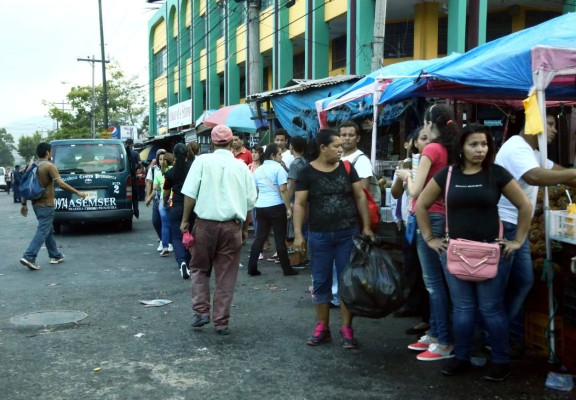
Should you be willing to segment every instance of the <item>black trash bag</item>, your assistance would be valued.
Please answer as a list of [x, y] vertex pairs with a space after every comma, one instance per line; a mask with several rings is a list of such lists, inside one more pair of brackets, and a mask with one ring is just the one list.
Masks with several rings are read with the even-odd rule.
[[343, 272], [339, 284], [339, 296], [353, 315], [371, 318], [382, 318], [396, 311], [405, 304], [406, 290], [402, 271], [395, 265], [387, 251], [377, 247], [381, 242], [380, 237], [374, 242], [357, 234], [353, 239], [355, 247], [349, 263]]

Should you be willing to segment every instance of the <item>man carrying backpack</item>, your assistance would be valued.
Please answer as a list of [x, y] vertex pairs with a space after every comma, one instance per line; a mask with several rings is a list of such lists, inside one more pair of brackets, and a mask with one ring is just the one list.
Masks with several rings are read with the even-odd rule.
[[[50, 162], [51, 156], [51, 145], [47, 143], [43, 142], [37, 145], [36, 152], [38, 159], [36, 163], [39, 184], [46, 190], [39, 198], [31, 201], [38, 223], [37, 230], [31, 242], [19, 262], [31, 270], [37, 270], [41, 268], [36, 263], [36, 258], [41, 247], [44, 243], [50, 258], [50, 264], [57, 264], [63, 262], [65, 256], [60, 253], [57, 247], [54, 235], [53, 226], [53, 222], [55, 214], [54, 189], [54, 182], [62, 189], [71, 192], [84, 199], [86, 194], [77, 190], [63, 181], [56, 166]], [[21, 199], [21, 215], [25, 217], [28, 215], [27, 200], [23, 196]]]

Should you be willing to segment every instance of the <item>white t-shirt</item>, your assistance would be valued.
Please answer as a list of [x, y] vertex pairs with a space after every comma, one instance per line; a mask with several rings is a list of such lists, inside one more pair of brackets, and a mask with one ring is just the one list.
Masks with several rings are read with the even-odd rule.
[[354, 167], [357, 171], [358, 175], [361, 179], [368, 178], [373, 176], [372, 166], [370, 160], [367, 156], [361, 156], [365, 153], [358, 149], [354, 152], [347, 156], [342, 156], [340, 160], [348, 161], [352, 164], [356, 160]]
[[284, 162], [285, 167], [288, 169], [290, 168], [290, 164], [294, 161], [294, 157], [290, 152], [290, 150], [286, 150], [286, 151], [282, 153], [281, 157], [283, 162]]
[[[516, 135], [507, 140], [496, 154], [495, 163], [507, 169], [518, 182], [523, 191], [526, 193], [533, 207], [533, 213], [537, 201], [538, 187], [530, 185], [523, 180], [522, 176], [530, 170], [536, 168], [540, 167], [540, 152], [534, 149], [526, 142], [522, 136]], [[498, 203], [499, 215], [502, 220], [516, 225], [518, 218], [518, 209], [503, 195]], [[551, 160], [547, 160], [545, 169], [552, 169], [554, 164]]]

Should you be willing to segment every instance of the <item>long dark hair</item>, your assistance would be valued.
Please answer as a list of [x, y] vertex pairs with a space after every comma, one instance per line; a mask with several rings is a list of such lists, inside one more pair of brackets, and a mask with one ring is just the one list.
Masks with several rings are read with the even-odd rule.
[[260, 162], [262, 163], [267, 160], [272, 160], [272, 157], [278, 153], [279, 147], [279, 146], [273, 143], [274, 144], [270, 144], [267, 146], [263, 156], [262, 155], [263, 160]]
[[416, 146], [416, 142], [418, 141], [419, 136], [421, 132], [424, 128], [423, 126], [419, 126], [412, 132], [408, 139], [410, 141], [410, 146], [407, 150], [407, 157], [410, 157], [415, 154], [419, 154], [419, 150]]
[[173, 170], [173, 178], [175, 183], [182, 183], [185, 181], [188, 171], [190, 167], [191, 163], [186, 161], [187, 160], [188, 150], [186, 145], [182, 143], [179, 143], [174, 147], [173, 152], [175, 159]]
[[309, 150], [310, 160], [312, 161], [318, 158], [320, 154], [320, 146], [323, 145], [328, 146], [333, 140], [333, 136], [340, 136], [338, 132], [331, 129], [321, 129], [314, 138], [311, 139], [309, 143]]
[[482, 168], [486, 173], [494, 163], [495, 155], [495, 149], [493, 137], [488, 127], [481, 124], [474, 123], [472, 124], [468, 124], [462, 131], [458, 138], [454, 147], [454, 165], [459, 166], [461, 169], [464, 165], [464, 158], [463, 153], [464, 149], [464, 145], [468, 136], [475, 133], [480, 133], [485, 134], [488, 146], [488, 151], [485, 158], [482, 163]]
[[433, 143], [439, 143], [447, 149], [448, 155], [448, 164], [454, 162], [453, 155], [455, 143], [459, 133], [459, 129], [455, 119], [453, 110], [447, 104], [434, 104], [425, 111], [424, 118], [425, 122], [432, 122], [433, 125], [439, 133], [438, 137], [431, 141]]

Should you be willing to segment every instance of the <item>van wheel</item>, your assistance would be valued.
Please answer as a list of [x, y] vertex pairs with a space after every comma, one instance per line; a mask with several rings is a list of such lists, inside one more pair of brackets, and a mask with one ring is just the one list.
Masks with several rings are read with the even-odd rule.
[[61, 232], [61, 224], [59, 223], [53, 223], [53, 227], [54, 231], [56, 234], [60, 234]]

